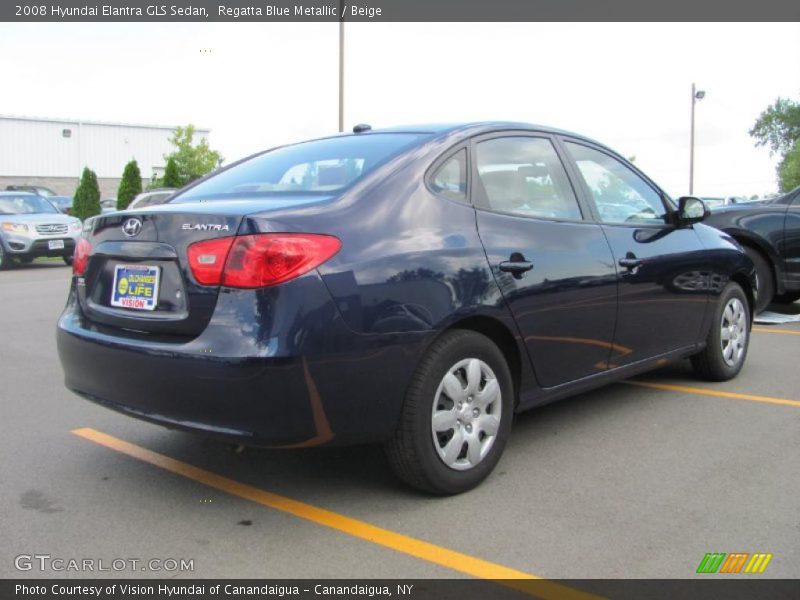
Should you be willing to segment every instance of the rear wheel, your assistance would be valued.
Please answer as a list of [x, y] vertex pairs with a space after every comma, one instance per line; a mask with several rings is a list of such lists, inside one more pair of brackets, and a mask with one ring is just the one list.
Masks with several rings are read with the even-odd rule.
[[775, 292], [775, 280], [771, 263], [768, 260], [762, 253], [748, 246], [744, 246], [745, 251], [752, 260], [755, 266], [755, 270], [757, 281], [757, 298], [754, 313], [757, 314], [761, 312], [772, 302]]
[[425, 354], [409, 384], [399, 424], [393, 437], [386, 445], [386, 454], [395, 473], [407, 483], [419, 489], [442, 495], [461, 493], [476, 486], [487, 477], [499, 461], [511, 428], [513, 405], [513, 385], [508, 365], [502, 353], [490, 339], [474, 331], [453, 330], [442, 335]]
[[706, 342], [706, 347], [702, 352], [691, 357], [692, 364], [698, 374], [706, 379], [714, 381], [723, 381], [731, 379], [739, 373], [745, 361], [749, 344], [750, 322], [750, 311], [746, 295], [738, 284], [731, 282], [726, 286], [721, 295]]

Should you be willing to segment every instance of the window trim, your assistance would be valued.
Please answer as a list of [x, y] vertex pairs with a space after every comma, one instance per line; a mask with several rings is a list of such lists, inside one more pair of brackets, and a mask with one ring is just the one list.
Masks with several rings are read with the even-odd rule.
[[[608, 226], [638, 228], [655, 228], [659, 229], [674, 228], [676, 210], [666, 194], [646, 175], [626, 159], [615, 152], [601, 145], [593, 143], [587, 140], [563, 135], [559, 135], [556, 140], [567, 157], [572, 174], [575, 179], [586, 204], [589, 206], [593, 221], [598, 224]], [[594, 196], [582, 174], [575, 158], [569, 149], [568, 143], [583, 146], [615, 159], [645, 182], [660, 199], [665, 209], [666, 218], [664, 224], [647, 223], [605, 222], [600, 216]]]
[[[428, 192], [439, 198], [462, 205], [472, 205], [471, 182], [471, 155], [469, 149], [469, 144], [467, 140], [449, 148], [437, 157], [431, 164], [426, 171], [423, 178], [425, 187]], [[434, 189], [432, 184], [432, 180], [442, 166], [461, 151], [465, 151], [465, 197], [460, 199], [449, 197]]]
[[[555, 136], [547, 132], [524, 130], [504, 130], [473, 136], [470, 140], [470, 155], [477, 157], [477, 144], [499, 138], [514, 138], [523, 137], [545, 139], [550, 142], [556, 156], [564, 170], [564, 174], [572, 192], [579, 211], [582, 217], [578, 219], [558, 218], [520, 214], [520, 213], [498, 210], [490, 206], [482, 185], [478, 187], [476, 182], [471, 199], [473, 206], [478, 210], [523, 219], [561, 223], [577, 223], [584, 224], [592, 221], [587, 217], [592, 214], [575, 185], [574, 179], [565, 161], [565, 157], [558, 144]], [[477, 158], [471, 161], [471, 178], [477, 182], [479, 177], [477, 170]]]

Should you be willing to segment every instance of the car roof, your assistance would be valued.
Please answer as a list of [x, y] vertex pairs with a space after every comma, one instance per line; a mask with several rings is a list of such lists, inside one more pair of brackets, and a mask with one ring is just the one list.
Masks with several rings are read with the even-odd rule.
[[32, 192], [25, 191], [19, 190], [21, 191], [16, 191], [10, 190], [12, 191], [0, 191], [0, 196], [13, 196], [17, 197], [20, 196], [24, 196], [41, 197], [37, 194]]
[[347, 136], [359, 136], [386, 133], [432, 134], [436, 138], [457, 134], [464, 138], [487, 133], [506, 131], [525, 131], [568, 136], [595, 144], [613, 152], [608, 146], [587, 136], [563, 129], [544, 125], [521, 122], [499, 121], [492, 121], [415, 124], [376, 128], [357, 133], [351, 132], [346, 132], [330, 137]]
[[397, 133], [450, 133], [455, 131], [486, 132], [497, 130], [512, 130], [516, 129], [573, 135], [584, 137], [573, 133], [552, 127], [529, 123], [509, 121], [480, 121], [476, 122], [435, 123], [423, 124], [415, 124], [372, 129], [359, 135], [366, 133], [384, 133], [388, 132]]

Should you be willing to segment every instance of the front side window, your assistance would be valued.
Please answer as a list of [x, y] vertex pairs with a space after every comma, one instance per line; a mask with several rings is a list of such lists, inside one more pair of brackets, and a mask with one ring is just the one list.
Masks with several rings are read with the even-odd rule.
[[424, 138], [427, 134], [411, 133], [375, 133], [371, 134], [336, 137], [300, 143], [279, 148], [254, 157], [223, 171], [196, 185], [172, 199], [171, 204], [199, 200], [225, 200], [273, 194], [301, 193], [301, 194], [334, 192], [349, 186], [377, 166]]
[[546, 138], [515, 136], [492, 139], [478, 143], [476, 149], [476, 160], [479, 179], [485, 193], [486, 202], [490, 209], [527, 217], [575, 220], [581, 219], [581, 213], [574, 193], [569, 183], [566, 173], [550, 140]]
[[608, 223], [654, 224], [664, 224], [667, 219], [667, 213], [661, 197], [647, 182], [624, 164], [612, 156], [580, 144], [566, 142], [582, 176], [592, 195], [601, 221]]
[[432, 190], [450, 199], [462, 201], [466, 199], [466, 149], [462, 149], [448, 159], [439, 167], [430, 180], [430, 185]]

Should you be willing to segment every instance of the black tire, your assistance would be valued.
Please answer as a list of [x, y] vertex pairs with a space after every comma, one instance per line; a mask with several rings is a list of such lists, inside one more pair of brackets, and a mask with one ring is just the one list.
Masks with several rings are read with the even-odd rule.
[[0, 271], [8, 269], [11, 266], [12, 260], [5, 251], [5, 250], [0, 242]]
[[764, 310], [773, 300], [776, 291], [774, 272], [771, 262], [759, 251], [745, 245], [744, 249], [747, 254], [753, 261], [757, 278], [758, 291], [754, 314], [758, 314]]
[[[443, 334], [428, 350], [421, 360], [408, 386], [400, 420], [392, 439], [386, 443], [385, 449], [390, 465], [399, 478], [413, 487], [439, 495], [450, 495], [464, 492], [475, 487], [489, 475], [500, 459], [510, 432], [514, 405], [514, 390], [509, 367], [502, 352], [489, 338], [476, 332], [467, 330], [453, 330]], [[495, 401], [500, 410], [499, 421], [494, 439], [484, 455], [474, 465], [458, 470], [446, 464], [435, 446], [433, 426], [434, 402], [448, 401], [453, 404], [452, 411], [456, 414], [456, 404], [443, 392], [437, 399], [437, 392], [448, 374], [458, 363], [475, 359], [491, 370], [499, 387], [500, 398]], [[485, 440], [476, 416], [474, 433], [471, 419], [468, 415], [458, 439], [462, 440], [457, 457], [461, 457], [477, 438], [479, 446]], [[480, 381], [481, 391], [486, 390], [487, 379], [481, 370]], [[452, 430], [450, 441], [456, 436], [455, 427], [462, 428], [460, 418]], [[470, 396], [463, 403], [465, 411], [474, 398]], [[493, 404], [485, 409], [487, 415], [497, 410]], [[442, 451], [446, 442], [440, 439]], [[472, 462], [465, 456], [461, 461]], [[464, 394], [469, 393], [466, 386]]]
[[776, 295], [772, 301], [783, 304], [790, 304], [796, 302], [800, 297], [800, 292], [787, 292], [787, 293]]
[[73, 263], [73, 256], [71, 255], [69, 256], [62, 256], [62, 258], [65, 264], [69, 266], [71, 266]]
[[[738, 284], [731, 282], [725, 287], [718, 300], [710, 330], [706, 340], [706, 346], [703, 351], [691, 357], [691, 362], [698, 375], [705, 379], [712, 381], [724, 381], [734, 378], [740, 371], [746, 359], [750, 338], [751, 321], [750, 308], [747, 297], [742, 289]], [[742, 342], [742, 353], [731, 363], [725, 358], [725, 346], [723, 346], [723, 330], [727, 329], [730, 335], [730, 329], [725, 326], [727, 319], [724, 314], [730, 303], [737, 301], [744, 311], [743, 318], [743, 329], [740, 329], [738, 335]]]

